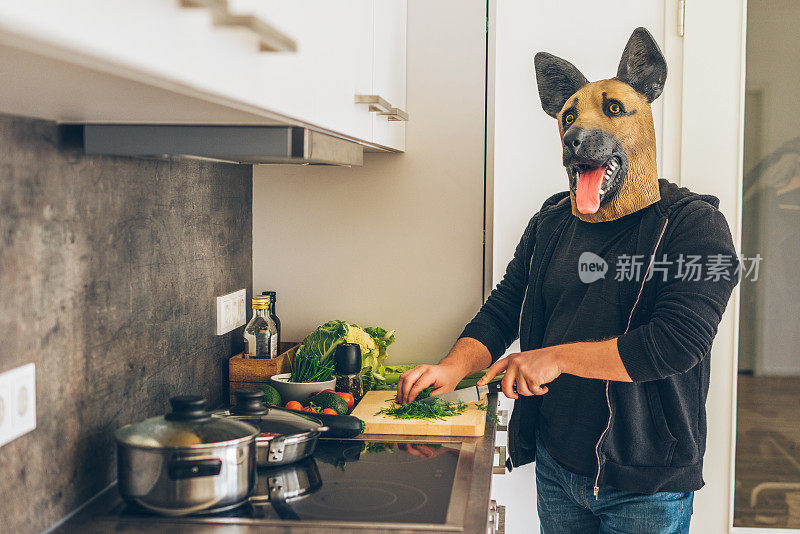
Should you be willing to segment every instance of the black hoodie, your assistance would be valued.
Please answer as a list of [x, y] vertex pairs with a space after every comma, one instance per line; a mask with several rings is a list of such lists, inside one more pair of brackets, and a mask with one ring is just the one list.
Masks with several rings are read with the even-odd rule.
[[[627, 329], [618, 333], [618, 347], [622, 361], [633, 383], [606, 381], [606, 399], [609, 411], [608, 425], [596, 445], [597, 467], [595, 486], [609, 485], [624, 490], [642, 493], [662, 491], [687, 492], [702, 488], [702, 459], [705, 451], [706, 429], [705, 404], [709, 383], [711, 345], [726, 305], [739, 277], [738, 262], [729, 227], [718, 207], [719, 199], [708, 195], [699, 195], [664, 180], [658, 180], [662, 200], [642, 210], [635, 253], [645, 258], [666, 259], [670, 268], [665, 282], [659, 275], [637, 284], [620, 284], [619, 307], [629, 319]], [[530, 221], [503, 278], [461, 335], [479, 340], [489, 349], [495, 361], [518, 336], [522, 351], [541, 348], [544, 329], [542, 281], [560, 229], [573, 217], [568, 191], [552, 196]], [[509, 426], [510, 465], [519, 466], [535, 460], [536, 429], [541, 396], [518, 398]], [[704, 272], [699, 280], [678, 277], [679, 257], [701, 256], [704, 262], [717, 260], [714, 276]]]

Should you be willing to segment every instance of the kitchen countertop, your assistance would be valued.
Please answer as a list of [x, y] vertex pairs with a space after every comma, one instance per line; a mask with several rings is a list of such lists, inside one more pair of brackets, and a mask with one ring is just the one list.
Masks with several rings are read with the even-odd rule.
[[[257, 532], [303, 534], [316, 534], [329, 531], [330, 527], [316, 527], [303, 523], [267, 525], [182, 523], [163, 518], [158, 521], [135, 521], [110, 515], [109, 511], [122, 503], [115, 485], [101, 494], [89, 505], [55, 531], [60, 534], [78, 532], [87, 534], [112, 532], [123, 533], [161, 533], [166, 531], [176, 534], [188, 533], [213, 534], [233, 534]], [[476, 445], [469, 486], [463, 532], [470, 534], [485, 534], [488, 519], [496, 427], [492, 415], [496, 413], [497, 395], [489, 395], [489, 406], [485, 432], [482, 437], [458, 437], [459, 441]], [[370, 435], [359, 436], [375, 441], [410, 440], [419, 443], [440, 441], [442, 437], [432, 436]], [[388, 533], [395, 534], [430, 532], [430, 529], [418, 529], [411, 526], [403, 529], [357, 528], [359, 533], [368, 534]]]

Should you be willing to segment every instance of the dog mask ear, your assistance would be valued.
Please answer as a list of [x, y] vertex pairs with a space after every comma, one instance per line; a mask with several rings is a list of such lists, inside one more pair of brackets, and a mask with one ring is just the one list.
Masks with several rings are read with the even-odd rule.
[[667, 73], [667, 65], [664, 57], [653, 37], [647, 29], [639, 26], [632, 34], [623, 52], [616, 78], [626, 83], [645, 96], [649, 102], [654, 101], [663, 91]]
[[578, 69], [569, 62], [548, 53], [540, 52], [535, 55], [534, 61], [539, 94], [544, 111], [549, 115], [555, 118], [571, 95], [572, 95], [589, 82]]

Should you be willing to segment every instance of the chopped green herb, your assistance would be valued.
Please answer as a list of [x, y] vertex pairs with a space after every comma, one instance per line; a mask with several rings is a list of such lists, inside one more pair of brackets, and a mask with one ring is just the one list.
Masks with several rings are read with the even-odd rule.
[[479, 410], [487, 412], [487, 419], [488, 419], [498, 424], [501, 422], [496, 412], [492, 413], [488, 413], [488, 401], [484, 404], [476, 404], [476, 406]]
[[462, 414], [467, 409], [467, 404], [462, 402], [454, 403], [440, 401], [434, 402], [424, 402], [414, 401], [414, 402], [402, 405], [397, 405], [379, 410], [376, 415], [384, 414], [399, 419], [446, 420], [444, 419]]

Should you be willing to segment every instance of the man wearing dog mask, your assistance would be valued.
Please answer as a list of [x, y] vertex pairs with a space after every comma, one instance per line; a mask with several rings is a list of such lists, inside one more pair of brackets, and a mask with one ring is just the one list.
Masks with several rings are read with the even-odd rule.
[[[688, 532], [694, 491], [703, 486], [702, 463], [706, 438], [705, 404], [709, 383], [709, 352], [722, 315], [739, 276], [738, 263], [729, 228], [714, 196], [696, 194], [657, 177], [655, 136], [650, 104], [663, 92], [667, 62], [647, 29], [636, 28], [624, 49], [616, 77], [591, 83], [568, 61], [540, 52], [534, 59], [542, 108], [558, 122], [569, 189], [550, 198], [532, 218], [503, 277], [447, 356], [437, 365], [421, 365], [401, 375], [396, 401], [410, 402], [429, 385], [435, 394], [453, 390], [464, 376], [489, 367], [481, 385], [503, 372], [502, 391], [516, 402], [509, 427], [510, 467], [536, 462], [539, 519], [543, 533], [634, 532], [663, 533]], [[498, 360], [517, 337], [522, 351]]]

